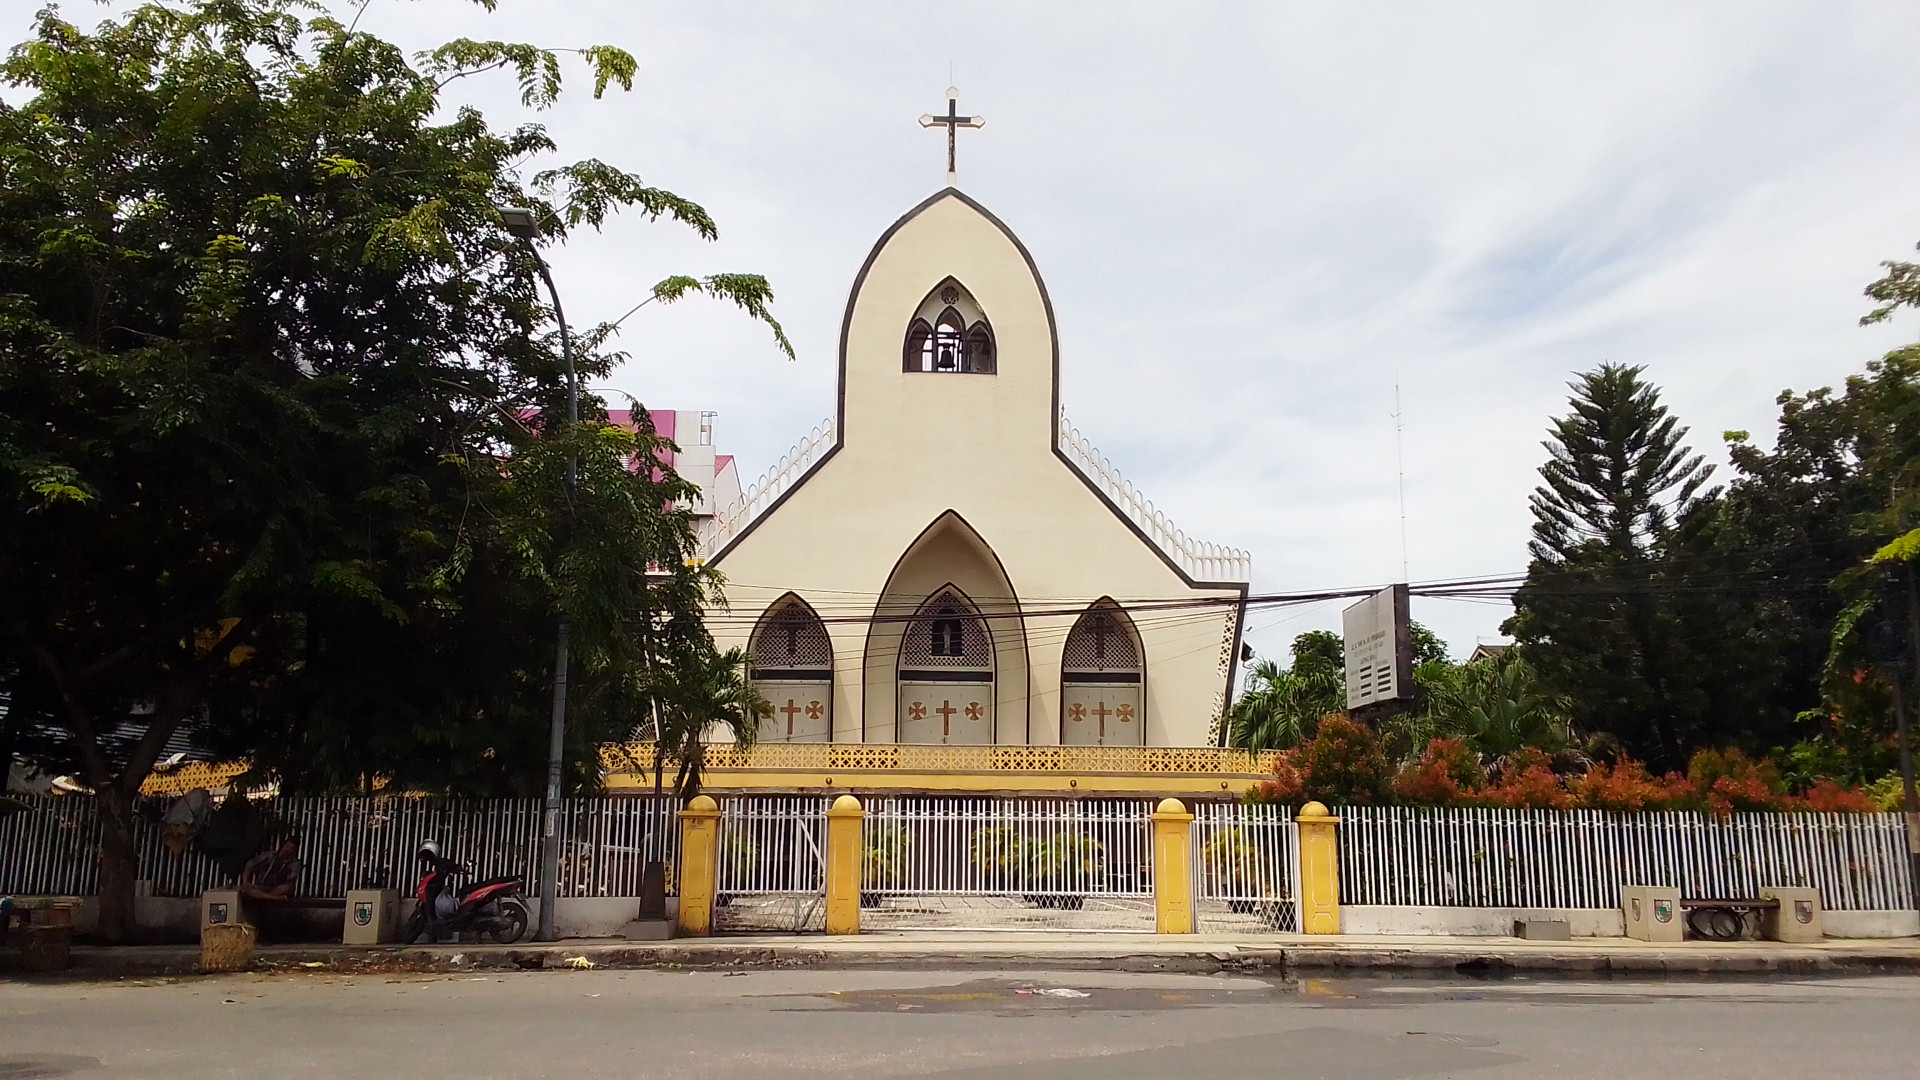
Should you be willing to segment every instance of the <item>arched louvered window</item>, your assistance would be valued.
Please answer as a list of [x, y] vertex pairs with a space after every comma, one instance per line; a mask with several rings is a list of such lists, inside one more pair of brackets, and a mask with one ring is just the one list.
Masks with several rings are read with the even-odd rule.
[[768, 608], [756, 627], [750, 647], [753, 683], [775, 708], [772, 716], [762, 722], [760, 739], [773, 742], [829, 742], [832, 734], [832, 643], [824, 625], [814, 610], [798, 597], [790, 593]]
[[904, 743], [983, 744], [994, 742], [994, 670], [993, 643], [989, 625], [969, 599], [952, 586], [945, 586], [923, 602], [908, 625], [901, 644], [898, 675], [897, 740]]
[[1093, 605], [1077, 620], [1066, 641], [1062, 665], [1062, 694], [1061, 743], [1078, 745], [1141, 745], [1145, 743], [1143, 697], [1144, 658], [1136, 629], [1124, 610], [1111, 600], [1102, 600]]

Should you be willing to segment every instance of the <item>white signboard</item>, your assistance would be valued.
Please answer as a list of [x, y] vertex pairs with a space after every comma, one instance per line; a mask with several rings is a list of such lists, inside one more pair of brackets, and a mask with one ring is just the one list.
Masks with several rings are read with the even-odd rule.
[[1345, 684], [1347, 707], [1351, 710], [1376, 703], [1406, 699], [1412, 696], [1412, 668], [1408, 594], [1406, 585], [1394, 585], [1343, 610]]

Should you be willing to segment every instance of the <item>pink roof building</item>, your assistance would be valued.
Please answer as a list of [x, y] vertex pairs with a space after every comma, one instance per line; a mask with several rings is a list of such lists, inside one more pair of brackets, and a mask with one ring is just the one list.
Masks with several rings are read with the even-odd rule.
[[[704, 538], [715, 516], [742, 501], [742, 488], [732, 455], [717, 454], [713, 438], [714, 411], [649, 409], [656, 433], [676, 445], [679, 451], [661, 450], [658, 459], [685, 480], [700, 488], [700, 496], [690, 508], [694, 514], [696, 531]], [[633, 425], [630, 410], [608, 410], [610, 422], [625, 426]]]

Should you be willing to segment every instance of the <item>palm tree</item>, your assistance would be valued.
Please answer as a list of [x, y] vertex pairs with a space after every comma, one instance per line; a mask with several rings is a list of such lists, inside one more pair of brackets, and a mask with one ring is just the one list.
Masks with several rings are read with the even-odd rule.
[[1344, 686], [1339, 671], [1322, 665], [1298, 665], [1293, 669], [1282, 668], [1272, 659], [1262, 659], [1250, 669], [1247, 689], [1228, 712], [1229, 745], [1251, 750], [1292, 749], [1313, 737], [1321, 717], [1344, 706]]
[[1429, 696], [1427, 714], [1434, 733], [1460, 738], [1491, 763], [1529, 746], [1556, 755], [1569, 749], [1574, 741], [1567, 702], [1546, 690], [1521, 650], [1510, 648], [1497, 657], [1443, 669], [1421, 669], [1422, 687]]
[[744, 649], [737, 647], [721, 652], [704, 648], [676, 662], [661, 681], [657, 690], [658, 722], [655, 743], [656, 791], [660, 786], [665, 762], [672, 761], [678, 766], [674, 790], [684, 802], [698, 793], [708, 740], [725, 732], [737, 746], [750, 747], [757, 741], [761, 721], [772, 715], [772, 705], [752, 683], [747, 674], [748, 660]]

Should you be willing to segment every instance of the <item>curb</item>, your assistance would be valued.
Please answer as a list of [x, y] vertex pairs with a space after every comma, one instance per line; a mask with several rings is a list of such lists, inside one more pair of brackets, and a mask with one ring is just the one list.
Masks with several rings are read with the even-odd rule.
[[[450, 973], [488, 971], [796, 969], [836, 970], [1027, 969], [1205, 973], [1499, 977], [1524, 974], [1611, 976], [1920, 974], [1920, 951], [1915, 948], [1714, 952], [1704, 950], [1572, 949], [1436, 946], [1411, 948], [1358, 945], [1217, 946], [1189, 948], [1141, 949], [1032, 945], [943, 947], [937, 942], [869, 948], [691, 942], [681, 943], [591, 943], [520, 946], [352, 947], [273, 947], [257, 955], [252, 971], [260, 973]], [[73, 968], [54, 978], [92, 979], [199, 974], [198, 947], [75, 948]]]

